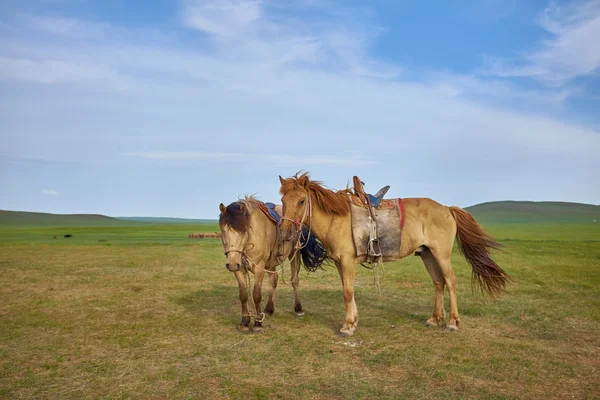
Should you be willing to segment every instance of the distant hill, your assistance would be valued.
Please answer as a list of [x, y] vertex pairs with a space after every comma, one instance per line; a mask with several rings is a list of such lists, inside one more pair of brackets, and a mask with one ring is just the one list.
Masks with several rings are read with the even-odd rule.
[[218, 220], [214, 219], [197, 219], [175, 218], [153, 217], [116, 217], [119, 219], [125, 221], [131, 221], [147, 223], [156, 224], [203, 224], [212, 223], [210, 224], [218, 223]]
[[[594, 219], [600, 225], [600, 206], [578, 203], [556, 202], [504, 201], [484, 203], [465, 208], [481, 223], [593, 223]], [[115, 218], [97, 214], [56, 214], [0, 210], [0, 226], [54, 226], [58, 227], [75, 226], [97, 226], [165, 224], [216, 224], [218, 220], [200, 219], [137, 217], [123, 217]]]
[[100, 226], [123, 225], [136, 225], [140, 222], [130, 221], [124, 221], [119, 219], [97, 214], [57, 214], [30, 212], [12, 211], [0, 210], [0, 226]]
[[481, 223], [593, 223], [594, 219], [600, 225], [600, 206], [579, 203], [557, 202], [506, 201], [484, 203], [465, 208], [468, 211]]

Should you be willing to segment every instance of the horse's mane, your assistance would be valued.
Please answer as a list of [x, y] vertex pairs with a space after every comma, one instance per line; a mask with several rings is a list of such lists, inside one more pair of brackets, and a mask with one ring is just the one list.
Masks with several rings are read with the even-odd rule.
[[[246, 195], [244, 198], [232, 203], [227, 206], [225, 211], [219, 216], [219, 225], [223, 226], [227, 225], [237, 232], [243, 233], [248, 230], [250, 223], [250, 215], [254, 208], [259, 202], [255, 197]], [[242, 206], [245, 206], [246, 211], [245, 213]]]
[[329, 214], [342, 215], [346, 215], [350, 212], [350, 208], [348, 194], [348, 189], [342, 190], [335, 192], [322, 186], [322, 182], [318, 181], [311, 181], [308, 172], [300, 174], [296, 173], [293, 177], [283, 180], [280, 190], [280, 194], [284, 195], [289, 191], [295, 189], [303, 189], [311, 193], [320, 207]]

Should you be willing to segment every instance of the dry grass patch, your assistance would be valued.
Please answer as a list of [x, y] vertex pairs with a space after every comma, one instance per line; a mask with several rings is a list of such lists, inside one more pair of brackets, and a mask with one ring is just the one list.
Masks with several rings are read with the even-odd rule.
[[361, 322], [352, 339], [336, 336], [344, 314], [340, 280], [334, 268], [301, 275], [301, 297], [307, 316], [299, 320], [292, 313], [293, 296], [289, 281], [289, 268], [278, 290], [275, 314], [262, 334], [238, 334], [239, 308], [235, 279], [224, 268], [219, 240], [209, 240], [186, 245], [103, 244], [5, 244], [0, 247], [0, 398], [80, 399], [115, 398], [300, 398], [304, 399], [383, 398], [592, 398], [599, 393], [599, 277], [597, 271], [600, 250], [595, 242], [511, 242], [509, 254], [498, 254], [499, 263], [517, 280], [498, 301], [471, 294], [469, 269], [457, 253], [453, 259], [459, 284], [458, 297], [462, 329], [454, 334], [422, 325], [432, 312], [434, 291], [427, 273], [417, 257], [386, 265], [379, 296], [369, 271], [358, 268], [356, 296]]

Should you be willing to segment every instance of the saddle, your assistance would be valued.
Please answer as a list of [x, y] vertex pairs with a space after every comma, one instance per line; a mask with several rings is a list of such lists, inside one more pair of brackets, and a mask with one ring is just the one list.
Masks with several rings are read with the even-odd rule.
[[390, 188], [389, 184], [383, 187], [374, 195], [369, 194], [364, 191], [364, 182], [361, 181], [358, 176], [353, 176], [354, 189], [354, 193], [369, 210], [372, 218], [376, 220], [376, 217], [374, 212], [374, 208], [380, 207], [382, 202], [383, 198]]
[[377, 210], [382, 206], [384, 196], [390, 188], [390, 186], [386, 185], [373, 195], [365, 192], [363, 183], [358, 176], [353, 176], [354, 192], [353, 204], [359, 205], [368, 209], [370, 217], [369, 237], [366, 250], [367, 262], [372, 263], [370, 262], [380, 261], [383, 257], [381, 244], [378, 236], [377, 215]]
[[268, 215], [272, 221], [279, 225], [281, 222], [281, 217], [277, 212], [275, 209], [276, 207], [275, 203], [267, 202], [265, 203], [264, 203], [267, 209]]
[[[282, 218], [277, 209], [277, 205], [271, 202], [259, 202], [258, 204], [261, 211], [272, 221], [277, 227], [278, 242], [277, 247], [276, 255], [277, 259], [282, 261], [284, 255], [283, 250], [284, 242], [281, 236], [281, 228]], [[300, 239], [300, 245], [304, 247], [310, 236], [308, 228], [303, 223], [302, 228], [302, 235]], [[281, 209], [281, 206], [278, 207]]]

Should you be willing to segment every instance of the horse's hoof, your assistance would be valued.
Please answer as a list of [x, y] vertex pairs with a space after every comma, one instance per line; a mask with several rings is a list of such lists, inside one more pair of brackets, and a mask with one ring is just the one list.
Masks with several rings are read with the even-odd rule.
[[344, 337], [348, 337], [353, 335], [355, 328], [341, 328], [339, 332], [340, 336]]
[[454, 332], [458, 330], [458, 326], [456, 325], [447, 325], [446, 327], [446, 331], [447, 330], [451, 332]]
[[305, 312], [303, 311], [299, 312], [295, 312], [295, 317], [299, 318], [303, 318], [305, 316]]
[[274, 309], [274, 305], [270, 304], [267, 304], [265, 308], [265, 314], [270, 315], [268, 316], [273, 316], [275, 310]]
[[245, 325], [239, 325], [238, 327], [238, 331], [242, 333], [249, 333], [251, 331], [249, 326]]
[[256, 324], [253, 328], [253, 333], [259, 333], [263, 332], [264, 329], [263, 326], [256, 326]]
[[439, 327], [441, 323], [433, 319], [430, 319], [425, 322], [425, 326], [430, 327]]

